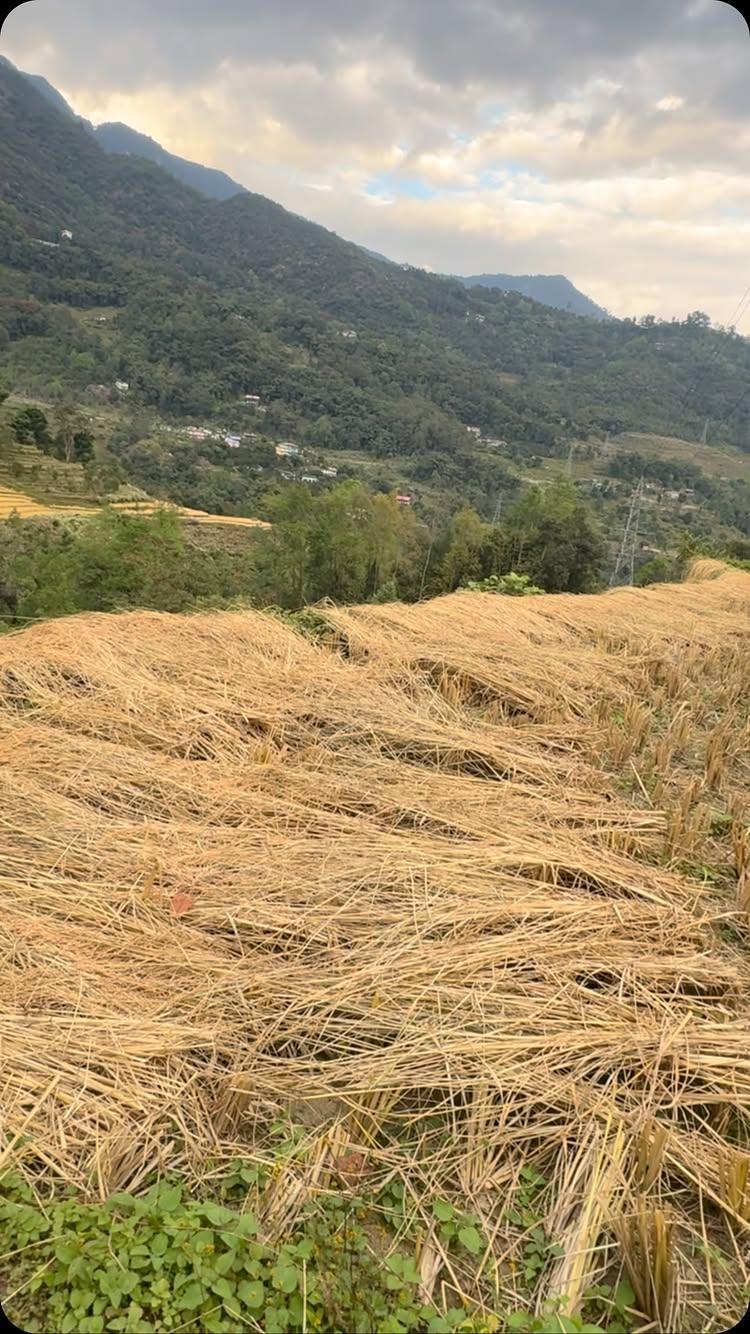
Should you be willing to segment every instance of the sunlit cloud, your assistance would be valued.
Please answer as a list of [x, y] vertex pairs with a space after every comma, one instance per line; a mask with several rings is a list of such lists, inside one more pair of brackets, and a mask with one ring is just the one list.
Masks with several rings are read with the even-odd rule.
[[386, 0], [378, 7], [309, 0], [164, 0], [155, 8], [143, 0], [35, 0], [14, 10], [3, 27], [3, 52], [21, 68], [47, 76], [80, 114], [95, 122], [119, 120], [156, 139], [174, 153], [220, 168], [245, 185], [395, 260], [450, 273], [486, 271], [564, 273], [616, 314], [679, 314], [699, 306], [725, 320], [736, 304], [750, 225], [750, 186], [745, 175], [750, 143], [750, 40], [741, 15], [717, 0], [557, 0], [440, 0]]

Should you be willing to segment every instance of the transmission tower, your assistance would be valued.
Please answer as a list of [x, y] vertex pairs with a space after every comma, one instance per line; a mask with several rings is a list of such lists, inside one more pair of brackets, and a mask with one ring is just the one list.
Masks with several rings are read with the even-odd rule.
[[610, 587], [620, 583], [628, 583], [632, 585], [634, 581], [634, 574], [637, 538], [643, 490], [643, 476], [641, 476], [632, 497], [621, 544], [617, 559], [610, 581]]
[[503, 496], [502, 498], [502, 492], [498, 497], [491, 522], [494, 526], [498, 523], [501, 513]]

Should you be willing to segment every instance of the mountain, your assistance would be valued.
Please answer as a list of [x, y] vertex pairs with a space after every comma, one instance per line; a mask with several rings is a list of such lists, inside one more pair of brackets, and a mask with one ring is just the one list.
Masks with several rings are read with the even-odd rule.
[[134, 155], [155, 162], [174, 177], [211, 198], [225, 199], [244, 191], [244, 187], [219, 170], [206, 167], [170, 153], [154, 140], [119, 122], [106, 122], [96, 126], [76, 114], [59, 91], [42, 76], [19, 71], [4, 57], [0, 57], [2, 64], [25, 79], [58, 111], [77, 122], [90, 131], [104, 150], [109, 153]]
[[121, 123], [104, 123], [95, 127], [94, 134], [98, 142], [105, 151], [111, 153], [135, 155], [153, 161], [179, 180], [213, 199], [226, 199], [246, 190], [222, 171], [206, 167], [170, 153], [149, 137], [136, 131]]
[[48, 82], [43, 76], [26, 74], [25, 76], [29, 81], [57, 110], [73, 119], [83, 119], [78, 117], [61, 93]]
[[[209, 168], [168, 152], [152, 138], [118, 122], [105, 122], [95, 127], [75, 113], [61, 94], [42, 76], [19, 72], [57, 109], [91, 130], [101, 147], [107, 152], [134, 155], [154, 162], [176, 178], [210, 198], [222, 200], [246, 192], [246, 188], [218, 169]], [[583, 294], [564, 276], [485, 274], [458, 279], [467, 286], [480, 286], [518, 292], [545, 305], [598, 319], [608, 318], [607, 312]], [[369, 258], [391, 264], [395, 261], [362, 245], [361, 249]], [[0, 57], [3, 63], [15, 69], [5, 58]]]
[[361, 246], [362, 252], [368, 256], [368, 257], [384, 263], [391, 264], [395, 262], [378, 252], [368, 249], [367, 247]]
[[564, 275], [532, 275], [516, 276], [505, 274], [482, 274], [461, 278], [467, 287], [479, 286], [517, 292], [543, 304], [579, 315], [592, 317], [601, 320], [609, 318], [608, 313], [582, 293]]
[[[507, 455], [516, 460], [566, 452], [571, 438], [625, 429], [698, 439], [710, 417], [713, 433], [750, 448], [750, 346], [745, 339], [710, 329], [698, 313], [681, 322], [585, 320], [519, 295], [372, 259], [362, 248], [248, 190], [223, 200], [208, 198], [141, 155], [106, 152], [86, 125], [56, 106], [7, 64], [0, 71], [0, 336], [3, 376], [16, 388], [46, 399], [54, 392], [83, 396], [88, 385], [128, 381], [130, 404], [175, 418], [230, 418], [245, 394], [260, 394], [267, 407], [263, 430], [272, 438], [289, 438], [378, 460], [400, 458], [409, 478], [450, 493], [486, 498], [509, 482]], [[163, 463], [163, 487], [177, 489], [188, 460], [178, 452]], [[506, 443], [505, 454], [478, 448], [467, 424]], [[145, 470], [156, 458], [143, 447], [138, 455]], [[200, 507], [216, 508], [211, 494]]]

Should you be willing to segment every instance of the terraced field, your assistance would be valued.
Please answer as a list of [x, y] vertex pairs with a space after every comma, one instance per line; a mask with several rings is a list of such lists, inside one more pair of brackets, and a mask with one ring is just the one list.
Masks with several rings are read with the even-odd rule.
[[[14, 488], [0, 486], [0, 520], [7, 520], [14, 512], [22, 518], [49, 517], [59, 515], [85, 514], [92, 515], [103, 507], [84, 503], [57, 505], [35, 500], [30, 496]], [[159, 508], [168, 508], [176, 511], [191, 523], [228, 526], [269, 528], [270, 524], [258, 519], [223, 515], [213, 515], [207, 512], [154, 501], [116, 502], [106, 507], [120, 512], [147, 515], [155, 513]]]
[[6, 520], [15, 512], [22, 518], [46, 517], [61, 514], [91, 513], [93, 508], [91, 505], [76, 504], [72, 505], [56, 505], [38, 501], [21, 491], [4, 486], [0, 486], [0, 520]]

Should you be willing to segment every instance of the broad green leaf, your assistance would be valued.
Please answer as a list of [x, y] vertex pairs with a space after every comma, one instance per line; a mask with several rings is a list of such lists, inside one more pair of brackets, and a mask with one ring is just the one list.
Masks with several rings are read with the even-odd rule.
[[298, 1283], [299, 1272], [294, 1266], [278, 1267], [275, 1271], [274, 1276], [282, 1292], [289, 1293], [294, 1291]]
[[234, 1292], [234, 1287], [226, 1277], [218, 1276], [212, 1280], [210, 1286], [213, 1291], [226, 1300], [231, 1299]]
[[458, 1233], [458, 1240], [471, 1254], [476, 1255], [481, 1251], [483, 1243], [479, 1231], [474, 1227], [466, 1227], [460, 1229]]
[[187, 1284], [182, 1290], [177, 1305], [177, 1310], [194, 1310], [199, 1306], [205, 1295], [205, 1291], [202, 1284], [192, 1281]]
[[627, 1280], [623, 1279], [618, 1285], [614, 1297], [615, 1307], [620, 1312], [635, 1305], [635, 1294], [631, 1285]]
[[263, 1305], [265, 1297], [265, 1292], [263, 1284], [258, 1281], [251, 1281], [243, 1280], [238, 1286], [237, 1293], [241, 1301], [247, 1306], [252, 1309], [256, 1309]]
[[455, 1211], [452, 1205], [446, 1201], [439, 1199], [432, 1202], [432, 1209], [433, 1213], [440, 1221], [447, 1222], [453, 1218]]
[[164, 1254], [168, 1247], [169, 1243], [169, 1239], [165, 1233], [159, 1232], [152, 1238], [150, 1247], [152, 1255], [160, 1256]]
[[55, 1246], [55, 1256], [63, 1264], [69, 1264], [79, 1255], [79, 1250], [77, 1245], [69, 1241], [60, 1241]]
[[223, 1206], [214, 1203], [210, 1203], [203, 1206], [201, 1211], [211, 1224], [218, 1226], [226, 1225], [234, 1221], [235, 1215], [233, 1211]]
[[180, 1186], [174, 1186], [170, 1187], [162, 1186], [158, 1194], [158, 1203], [160, 1208], [166, 1213], [172, 1212], [180, 1203], [182, 1195], [182, 1191]]

